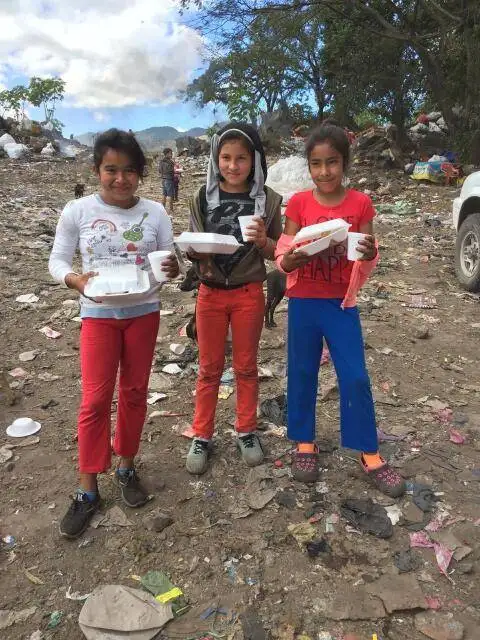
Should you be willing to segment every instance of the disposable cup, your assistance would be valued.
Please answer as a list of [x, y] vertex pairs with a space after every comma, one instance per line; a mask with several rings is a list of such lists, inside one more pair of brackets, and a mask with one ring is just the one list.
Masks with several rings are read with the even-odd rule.
[[348, 245], [347, 256], [348, 260], [353, 261], [358, 260], [362, 258], [364, 254], [358, 250], [359, 242], [365, 238], [366, 234], [354, 232], [348, 232]]
[[166, 273], [162, 269], [162, 262], [168, 257], [172, 255], [172, 251], [160, 250], [148, 254], [148, 258], [152, 269], [153, 274], [157, 282], [164, 282], [169, 279]]
[[249, 242], [249, 238], [245, 235], [247, 226], [253, 221], [254, 217], [253, 215], [248, 215], [250, 216], [239, 216], [238, 220], [241, 228], [242, 236], [244, 242]]

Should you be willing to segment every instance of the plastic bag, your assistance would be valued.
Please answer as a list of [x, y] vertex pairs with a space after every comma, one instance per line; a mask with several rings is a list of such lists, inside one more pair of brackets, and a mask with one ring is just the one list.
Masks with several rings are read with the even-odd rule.
[[4, 145], [4, 149], [7, 154], [9, 158], [18, 159], [22, 157], [28, 150], [27, 146], [22, 144], [18, 144], [14, 142], [15, 143], [8, 143]]

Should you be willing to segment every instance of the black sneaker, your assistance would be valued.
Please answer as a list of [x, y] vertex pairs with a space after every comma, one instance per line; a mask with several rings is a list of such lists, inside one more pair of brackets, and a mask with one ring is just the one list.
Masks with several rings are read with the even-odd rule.
[[70, 506], [62, 520], [59, 527], [60, 536], [72, 539], [79, 537], [88, 527], [92, 517], [99, 508], [100, 500], [98, 493], [94, 501], [90, 501], [85, 493], [77, 492], [73, 498]]
[[115, 473], [116, 482], [120, 488], [123, 501], [126, 505], [132, 508], [143, 506], [149, 499], [149, 495], [142, 485], [138, 476], [135, 470], [131, 469], [127, 473], [123, 474]]

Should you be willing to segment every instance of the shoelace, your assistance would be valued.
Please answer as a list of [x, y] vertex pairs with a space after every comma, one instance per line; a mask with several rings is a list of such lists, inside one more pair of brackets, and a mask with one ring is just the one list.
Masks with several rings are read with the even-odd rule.
[[199, 440], [195, 440], [194, 443], [194, 455], [198, 455], [202, 454], [207, 447], [207, 443], [203, 441]]
[[246, 448], [253, 448], [255, 445], [255, 437], [252, 433], [247, 435], [240, 438], [242, 442]]

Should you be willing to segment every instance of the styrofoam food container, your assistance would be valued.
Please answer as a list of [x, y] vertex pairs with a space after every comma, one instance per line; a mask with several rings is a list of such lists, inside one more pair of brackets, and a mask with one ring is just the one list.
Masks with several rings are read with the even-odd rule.
[[172, 251], [163, 250], [159, 250], [148, 254], [148, 258], [152, 269], [153, 274], [157, 282], [165, 282], [169, 279], [166, 273], [162, 270], [162, 263], [168, 256], [172, 255]]
[[242, 246], [238, 242], [234, 236], [211, 233], [189, 232], [182, 232], [174, 241], [177, 246], [183, 251], [187, 251], [191, 248], [198, 253], [213, 254], [221, 254], [230, 255], [236, 252], [238, 248]]
[[244, 242], [249, 242], [249, 239], [245, 234], [247, 227], [253, 220], [255, 216], [251, 215], [247, 216], [239, 216], [238, 219], [240, 226], [240, 228], [242, 233], [242, 237]]
[[150, 287], [150, 280], [147, 272], [132, 264], [110, 267], [102, 267], [98, 269], [98, 275], [89, 279], [84, 290], [85, 295], [96, 300], [112, 302], [147, 292]]
[[41, 428], [41, 424], [28, 417], [23, 417], [21, 418], [17, 418], [12, 424], [7, 427], [6, 432], [8, 436], [15, 437], [26, 437], [34, 434], [38, 432]]
[[363, 258], [364, 254], [358, 250], [358, 245], [359, 241], [365, 238], [367, 234], [360, 233], [354, 232], [348, 232], [348, 243], [347, 258], [351, 261], [355, 261]]
[[[293, 239], [294, 244], [299, 245], [294, 252], [302, 252], [308, 255], [315, 255], [323, 251], [329, 247], [332, 241], [338, 243], [347, 240], [348, 230], [351, 225], [342, 219], [335, 219], [326, 222], [308, 226], [301, 229]], [[324, 237], [318, 238], [319, 235]]]

